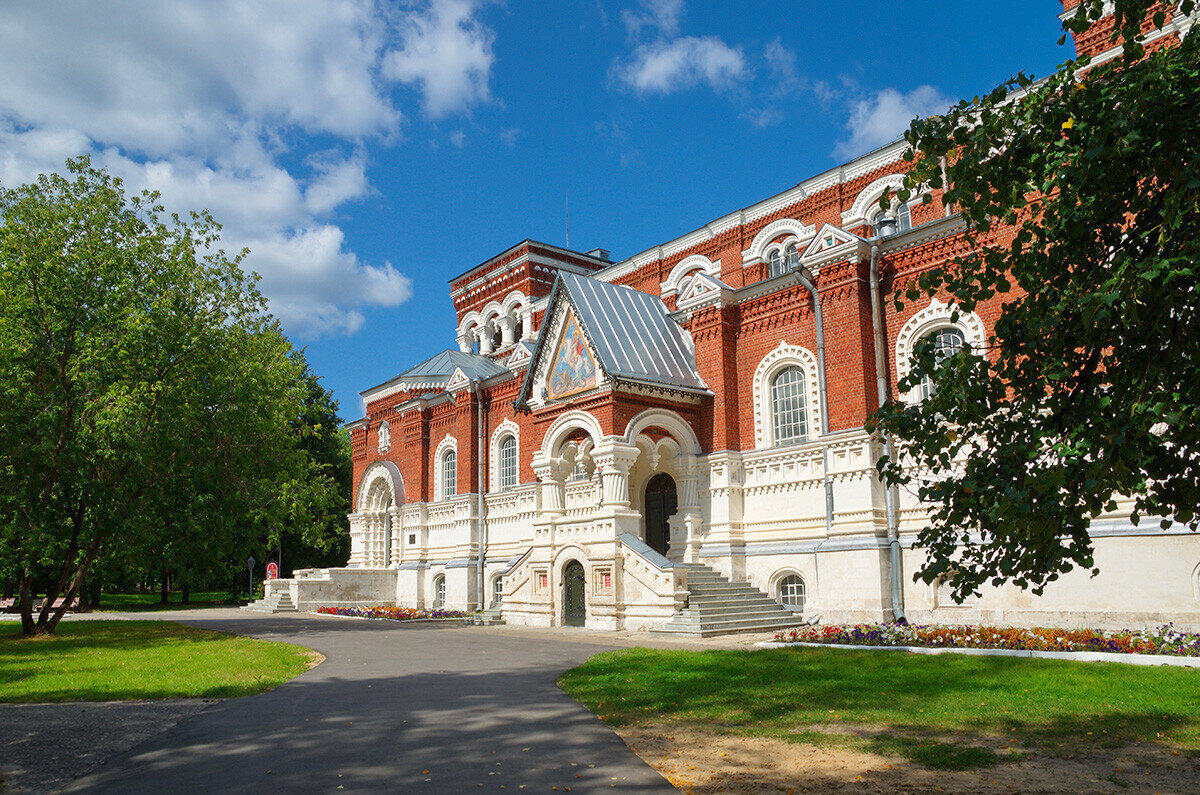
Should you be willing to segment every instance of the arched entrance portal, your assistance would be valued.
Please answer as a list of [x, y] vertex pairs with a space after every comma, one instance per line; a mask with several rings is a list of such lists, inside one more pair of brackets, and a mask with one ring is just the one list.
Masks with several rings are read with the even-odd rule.
[[668, 473], [660, 473], [650, 479], [646, 487], [644, 505], [645, 527], [645, 542], [653, 549], [663, 555], [667, 553], [669, 546], [669, 530], [668, 519], [677, 511], [677, 495], [675, 480]]
[[569, 626], [584, 627], [586, 618], [585, 575], [583, 566], [577, 561], [571, 560], [563, 569], [563, 605], [564, 625]]

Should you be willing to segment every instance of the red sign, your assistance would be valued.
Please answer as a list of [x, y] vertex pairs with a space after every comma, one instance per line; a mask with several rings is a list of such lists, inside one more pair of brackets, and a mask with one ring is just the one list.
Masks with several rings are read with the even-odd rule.
[[274, 562], [268, 562], [266, 569], [266, 578], [270, 580], [278, 578], [278, 565]]

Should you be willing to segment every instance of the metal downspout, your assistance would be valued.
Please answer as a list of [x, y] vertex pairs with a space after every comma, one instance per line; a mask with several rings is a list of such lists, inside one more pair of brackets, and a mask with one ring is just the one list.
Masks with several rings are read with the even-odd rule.
[[[871, 301], [878, 404], [882, 405], [888, 398], [886, 357], [884, 343], [882, 302], [879, 277], [880, 243], [877, 237], [871, 245], [870, 272], [869, 283], [871, 294]], [[901, 583], [901, 552], [898, 534], [897, 496], [894, 487], [882, 484], [884, 488], [885, 519], [890, 550], [891, 594], [893, 616], [896, 621], [905, 620], [905, 616]], [[889, 434], [883, 433], [883, 439], [886, 453], [890, 461], [895, 461], [895, 450], [893, 440]]]
[[482, 385], [478, 382], [473, 382], [473, 390], [476, 401], [478, 428], [477, 426], [477, 478], [478, 490], [477, 494], [478, 506], [477, 514], [478, 518], [477, 582], [477, 610], [486, 610], [486, 584], [485, 557], [487, 542], [485, 515], [486, 509], [486, 462], [485, 458], [486, 444], [486, 415], [484, 406]]
[[[828, 397], [826, 377], [825, 352], [825, 340], [823, 330], [823, 311], [815, 285], [810, 275], [803, 270], [796, 270], [795, 275], [799, 283], [809, 292], [813, 302], [817, 343], [819, 399], [819, 410], [821, 426], [820, 432], [822, 437], [829, 434]], [[822, 450], [823, 470], [823, 479], [825, 495], [825, 519], [827, 538], [832, 532], [834, 506], [833, 485], [829, 475], [829, 457], [828, 446], [823, 444]]]

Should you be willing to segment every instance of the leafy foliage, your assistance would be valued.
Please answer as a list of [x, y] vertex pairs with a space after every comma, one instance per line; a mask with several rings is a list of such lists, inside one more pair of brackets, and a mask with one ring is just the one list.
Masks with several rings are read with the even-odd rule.
[[[217, 246], [219, 227], [207, 213], [166, 217], [153, 192], [127, 197], [120, 182], [83, 158], [68, 161], [68, 177], [44, 174], [33, 184], [0, 191], [0, 423], [0, 556], [20, 578], [24, 632], [51, 631], [63, 612], [49, 608], [57, 594], [72, 597], [94, 560], [153, 555], [164, 561], [186, 561], [195, 569], [219, 567], [265, 530], [306, 523], [336, 503], [337, 483], [301, 446], [296, 426], [311, 388], [302, 361], [281, 334], [249, 276]], [[50, 572], [52, 588], [35, 622], [28, 591], [36, 572]]]
[[[971, 252], [925, 272], [896, 291], [898, 307], [923, 295], [948, 295], [956, 310], [971, 311], [988, 301], [1005, 301], [986, 351], [962, 352], [939, 361], [928, 346], [919, 346], [912, 373], [897, 385], [904, 392], [930, 377], [936, 394], [916, 406], [895, 400], [884, 405], [867, 426], [893, 435], [901, 446], [900, 460], [880, 460], [880, 471], [889, 482], [910, 485], [932, 509], [930, 526], [918, 536], [929, 557], [918, 578], [949, 580], [959, 598], [978, 591], [980, 584], [1012, 582], [1037, 592], [1075, 566], [1096, 570], [1089, 530], [1091, 519], [1131, 503], [1134, 523], [1143, 517], [1170, 517], [1194, 530], [1200, 521], [1200, 238], [1200, 38], [1192, 33], [1182, 43], [1148, 52], [1134, 38], [1147, 19], [1160, 28], [1168, 14], [1145, 0], [1117, 0], [1115, 36], [1125, 34], [1121, 57], [1096, 65], [1081, 57], [1040, 83], [1020, 75], [985, 96], [962, 102], [943, 116], [915, 121], [907, 134], [913, 163], [898, 198], [907, 199], [926, 188], [944, 189], [943, 200], [962, 215]], [[1100, 17], [1103, 2], [1088, 0], [1065, 25], [1078, 34]], [[1177, 11], [1194, 12], [1190, 0]]]

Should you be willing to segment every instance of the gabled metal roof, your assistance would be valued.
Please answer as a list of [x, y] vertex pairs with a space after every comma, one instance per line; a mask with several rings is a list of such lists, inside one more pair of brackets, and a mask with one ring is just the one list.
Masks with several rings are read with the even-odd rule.
[[381, 384], [364, 391], [361, 395], [366, 395], [382, 388], [403, 382], [415, 385], [436, 386], [444, 384], [457, 369], [461, 369], [468, 378], [473, 381], [481, 380], [509, 372], [506, 368], [486, 356], [452, 349], [448, 349], [437, 354]]
[[[567, 300], [575, 311], [575, 315], [603, 370], [613, 380], [671, 387], [688, 391], [708, 393], [708, 389], [696, 371], [694, 352], [683, 328], [669, 316], [666, 305], [656, 296], [627, 287], [560, 271], [547, 305], [547, 311], [534, 353], [534, 363], [543, 355], [551, 355], [556, 340], [548, 339], [551, 329], [549, 320], [558, 301]], [[529, 399], [534, 369], [531, 365], [517, 403], [522, 404]]]

